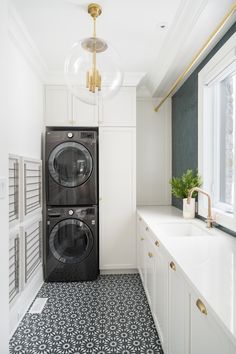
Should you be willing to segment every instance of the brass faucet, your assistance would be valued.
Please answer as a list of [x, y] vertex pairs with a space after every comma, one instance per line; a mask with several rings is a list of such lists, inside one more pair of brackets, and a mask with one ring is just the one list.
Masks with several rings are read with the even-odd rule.
[[212, 228], [214, 220], [212, 216], [211, 198], [210, 194], [203, 190], [197, 187], [193, 187], [189, 192], [188, 194], [187, 203], [190, 204], [190, 199], [192, 198], [192, 194], [196, 191], [197, 192], [199, 192], [207, 196], [208, 200], [208, 215], [206, 219], [207, 227], [208, 228]]

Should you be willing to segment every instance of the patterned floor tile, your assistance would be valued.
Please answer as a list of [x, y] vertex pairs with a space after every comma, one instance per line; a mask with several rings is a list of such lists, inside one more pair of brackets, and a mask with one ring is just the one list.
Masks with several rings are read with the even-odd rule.
[[100, 276], [95, 282], [63, 283], [47, 283], [43, 285], [37, 296], [49, 298], [42, 314], [26, 314], [10, 342], [10, 354], [108, 354], [112, 353], [125, 354], [163, 354], [159, 338], [156, 330], [139, 275], [112, 275]]

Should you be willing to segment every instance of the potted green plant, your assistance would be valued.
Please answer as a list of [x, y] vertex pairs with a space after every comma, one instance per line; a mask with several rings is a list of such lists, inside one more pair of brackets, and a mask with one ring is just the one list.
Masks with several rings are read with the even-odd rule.
[[195, 216], [195, 198], [197, 194], [197, 192], [193, 193], [193, 198], [191, 198], [190, 204], [187, 204], [187, 199], [189, 191], [194, 187], [200, 187], [202, 184], [202, 179], [199, 175], [197, 171], [192, 170], [188, 169], [181, 177], [173, 177], [170, 182], [172, 189], [172, 193], [175, 197], [184, 199], [183, 200], [183, 217], [186, 218], [194, 218]]

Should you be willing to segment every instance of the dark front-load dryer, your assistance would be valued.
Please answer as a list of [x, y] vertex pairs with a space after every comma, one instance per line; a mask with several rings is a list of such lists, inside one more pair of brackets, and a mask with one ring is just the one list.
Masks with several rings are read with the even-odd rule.
[[47, 231], [45, 236], [44, 271], [45, 281], [73, 281], [92, 280], [96, 279], [99, 273], [98, 258], [98, 238], [97, 215], [97, 206], [84, 207], [47, 208]]
[[46, 133], [45, 165], [46, 187], [46, 203], [51, 206], [68, 205], [90, 205], [97, 204], [97, 130], [48, 130]]

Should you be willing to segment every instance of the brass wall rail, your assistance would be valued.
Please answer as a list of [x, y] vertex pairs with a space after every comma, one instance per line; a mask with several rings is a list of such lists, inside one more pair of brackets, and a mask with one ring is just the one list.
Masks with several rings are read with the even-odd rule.
[[191, 62], [183, 72], [177, 79], [174, 83], [161, 101], [154, 110], [157, 112], [163, 104], [171, 95], [175, 90], [179, 84], [180, 84], [190, 71], [196, 63], [198, 60], [207, 49], [219, 32], [220, 32], [227, 22], [229, 20], [236, 10], [236, 1], [231, 7], [229, 11], [228, 11], [214, 31], [213, 31], [199, 51], [198, 51], [194, 57]]

